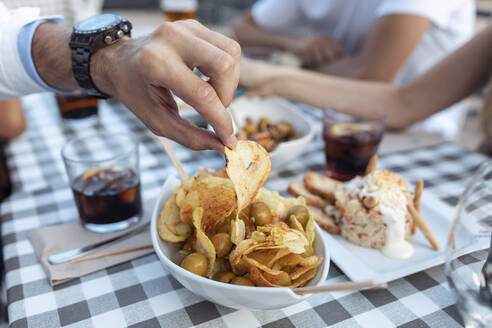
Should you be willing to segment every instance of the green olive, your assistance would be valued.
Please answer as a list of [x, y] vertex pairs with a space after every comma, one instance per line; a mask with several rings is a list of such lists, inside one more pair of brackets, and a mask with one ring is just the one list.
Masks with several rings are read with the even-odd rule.
[[180, 266], [187, 270], [198, 275], [203, 276], [207, 270], [208, 262], [206, 258], [203, 254], [199, 253], [191, 253], [184, 258]]
[[284, 121], [280, 121], [276, 126], [279, 133], [281, 137], [289, 137], [293, 135], [294, 135], [295, 131], [293, 126], [290, 122]]
[[266, 236], [263, 232], [257, 231], [253, 231], [251, 235], [251, 239], [256, 242], [264, 242], [266, 240]]
[[228, 233], [226, 234], [230, 233], [230, 223], [228, 222], [226, 222], [226, 224], [219, 225], [221, 226], [217, 229], [217, 233]]
[[257, 127], [252, 123], [247, 123], [244, 127], [245, 132], [249, 135], [253, 134], [257, 132]]
[[308, 209], [304, 206], [299, 205], [291, 208], [289, 210], [287, 216], [289, 219], [291, 215], [294, 215], [300, 223], [304, 226], [307, 224], [310, 215]]
[[232, 244], [229, 234], [225, 233], [218, 233], [213, 236], [212, 236], [211, 240], [214, 246], [218, 257], [222, 257], [228, 254], [229, 254], [230, 250], [231, 250]]
[[241, 277], [236, 277], [233, 279], [232, 279], [230, 283], [232, 284], [246, 286], [254, 286], [254, 285], [249, 278], [239, 276]]
[[174, 262], [179, 265], [181, 264], [185, 257], [191, 253], [191, 251], [190, 250], [180, 249], [176, 254], [174, 258]]
[[259, 131], [263, 131], [267, 130], [267, 129], [270, 124], [270, 119], [266, 117], [261, 117], [258, 123], [258, 127]]
[[232, 272], [220, 272], [216, 274], [215, 275], [213, 278], [214, 280], [225, 283], [229, 283], [237, 276]]
[[175, 228], [176, 233], [180, 236], [189, 236], [191, 233], [191, 226], [185, 223], [180, 223], [176, 225]]
[[264, 202], [256, 202], [251, 205], [250, 212], [250, 217], [254, 217], [255, 219], [255, 224], [258, 226], [263, 226], [272, 222], [272, 217], [270, 209]]

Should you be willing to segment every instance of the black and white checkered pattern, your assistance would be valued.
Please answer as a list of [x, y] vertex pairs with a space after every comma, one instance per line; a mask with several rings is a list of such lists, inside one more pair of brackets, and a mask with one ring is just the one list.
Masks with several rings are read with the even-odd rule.
[[[229, 309], [204, 300], [188, 291], [167, 273], [154, 254], [92, 274], [54, 288], [50, 286], [27, 238], [28, 231], [42, 226], [77, 220], [77, 215], [59, 151], [66, 140], [82, 134], [92, 133], [97, 129], [113, 132], [130, 132], [140, 141], [142, 191], [145, 199], [155, 197], [167, 176], [176, 172], [159, 144], [131, 114], [120, 106], [102, 105], [101, 120], [96, 128], [70, 129], [61, 125], [53, 95], [35, 95], [24, 99], [29, 125], [28, 131], [8, 147], [7, 154], [13, 175], [14, 194], [0, 207], [9, 317], [12, 327], [187, 327], [192, 326], [215, 327], [364, 327], [461, 327], [461, 322], [446, 284], [442, 266], [435, 267], [392, 282], [387, 290], [320, 294], [298, 304], [281, 310], [264, 312]], [[451, 206], [455, 204], [471, 174], [486, 158], [454, 144], [443, 145], [384, 156], [380, 161], [381, 166], [400, 173], [412, 184], [419, 178], [425, 179], [426, 189]], [[272, 173], [266, 187], [283, 192], [289, 180], [300, 180], [306, 170], [322, 171], [324, 167], [323, 145], [319, 136], [301, 158], [279, 172]], [[192, 152], [178, 145], [172, 145], [190, 175], [199, 167], [222, 168], [225, 160], [215, 152]], [[486, 256], [485, 250], [461, 257], [462, 265], [472, 265]], [[333, 263], [328, 278], [330, 283], [346, 281], [347, 277]]]

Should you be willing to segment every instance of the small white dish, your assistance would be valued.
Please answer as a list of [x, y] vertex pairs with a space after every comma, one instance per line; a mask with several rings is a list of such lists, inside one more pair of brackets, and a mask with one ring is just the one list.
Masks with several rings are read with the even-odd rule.
[[[440, 251], [435, 251], [420, 231], [409, 238], [415, 248], [415, 252], [410, 258], [402, 260], [390, 258], [382, 254], [380, 250], [358, 246], [351, 243], [339, 235], [323, 232], [328, 248], [331, 252], [333, 261], [353, 281], [375, 280], [379, 282], [387, 282], [407, 276], [412, 274], [444, 263], [445, 247], [451, 222], [454, 215], [454, 209], [424, 190], [421, 203], [421, 214], [433, 232], [440, 247]], [[460, 256], [482, 249], [487, 248], [489, 243], [473, 238], [471, 232], [468, 242], [456, 253]]]
[[[159, 218], [161, 210], [165, 202], [172, 196], [175, 189], [181, 184], [180, 180], [171, 175], [165, 182], [155, 205], [152, 215], [150, 232], [153, 246], [155, 251], [164, 267], [173, 277], [189, 290], [198, 295], [208, 300], [222, 305], [228, 307], [239, 309], [258, 310], [267, 310], [278, 309], [295, 304], [309, 297], [310, 295], [301, 296], [296, 294], [289, 288], [251, 287], [233, 285], [219, 282], [196, 275], [187, 271], [175, 264], [172, 260], [178, 249], [167, 242], [161, 240], [157, 231], [157, 222]], [[316, 225], [315, 229], [316, 233], [316, 238], [314, 244], [314, 250], [315, 254], [324, 258], [323, 264], [319, 269], [317, 275], [309, 282], [307, 286], [318, 286], [323, 284], [328, 274], [330, 261], [330, 255], [326, 246], [320, 228]]]
[[[313, 138], [315, 134], [315, 130], [313, 122], [303, 113], [285, 99], [276, 97], [270, 98], [263, 98], [255, 97], [253, 98], [239, 97], [229, 107], [233, 109], [237, 120], [240, 125], [244, 125], [247, 117], [251, 118], [256, 122], [262, 117], [266, 117], [275, 123], [284, 120], [290, 122], [294, 127], [297, 133], [303, 136], [291, 141], [280, 143], [277, 148], [270, 153], [272, 165], [272, 169], [277, 169], [290, 163], [302, 155]], [[235, 132], [238, 129], [234, 126]]]

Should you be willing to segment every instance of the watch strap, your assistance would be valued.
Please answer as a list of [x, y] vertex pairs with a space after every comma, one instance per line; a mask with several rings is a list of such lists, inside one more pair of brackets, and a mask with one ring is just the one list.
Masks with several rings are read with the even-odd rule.
[[110, 96], [98, 90], [93, 81], [91, 77], [90, 70], [90, 60], [91, 54], [90, 50], [79, 47], [75, 48], [71, 48], [72, 58], [72, 70], [74, 77], [78, 83], [80, 87], [85, 88], [89, 95], [99, 98], [105, 99], [110, 98]]

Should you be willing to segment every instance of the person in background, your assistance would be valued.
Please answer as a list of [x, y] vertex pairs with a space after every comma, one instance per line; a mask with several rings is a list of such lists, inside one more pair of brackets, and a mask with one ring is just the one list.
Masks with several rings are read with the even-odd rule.
[[[386, 115], [386, 127], [394, 129], [403, 129], [423, 120], [474, 93], [488, 83], [492, 74], [492, 23], [463, 46], [443, 59], [416, 79], [400, 86], [396, 86], [383, 82], [358, 80], [331, 76], [297, 68], [271, 65], [259, 61], [243, 60], [240, 84], [247, 87], [250, 95], [267, 96], [281, 96], [291, 100], [306, 103], [319, 108], [328, 108], [361, 118], [377, 118], [382, 110]], [[490, 96], [487, 104], [483, 107], [482, 120], [485, 136], [492, 136], [492, 104]], [[486, 140], [489, 145], [491, 140]]]
[[0, 101], [0, 142], [5, 142], [10, 140], [18, 136], [25, 130], [26, 126], [26, 122], [22, 108], [20, 99], [16, 98], [14, 99]]
[[[189, 20], [173, 23], [164, 23], [149, 35], [131, 39], [124, 37], [120, 41], [100, 49], [92, 55], [89, 64], [90, 78], [98, 90], [105, 94], [116, 97], [124, 104], [155, 134], [170, 138], [194, 150], [212, 149], [223, 153], [224, 146], [234, 147], [236, 142], [230, 117], [226, 110], [233, 97], [239, 78], [239, 62], [241, 50], [237, 42], [206, 28], [198, 22]], [[9, 10], [0, 1], [0, 100], [48, 90], [56, 92], [80, 89], [72, 71], [71, 51], [69, 44], [72, 29], [59, 25], [56, 20], [39, 17], [39, 10], [32, 8]], [[181, 118], [172, 96], [171, 91], [196, 109], [214, 128], [215, 132], [200, 128]], [[196, 66], [211, 79], [206, 83], [192, 71]]]
[[[473, 0], [282, 0], [260, 0], [234, 25], [235, 36], [242, 47], [255, 46], [271, 47], [292, 52], [302, 59], [304, 67], [331, 75], [393, 83], [398, 86], [414, 80], [446, 55], [459, 47], [474, 34], [475, 4]], [[453, 108], [426, 121], [423, 127], [451, 137], [455, 134], [458, 109]], [[304, 33], [298, 31], [308, 31], [309, 37]]]
[[11, 99], [9, 100], [0, 101], [0, 202], [7, 197], [11, 191], [11, 187], [8, 168], [6, 158], [4, 147], [7, 142], [21, 134], [26, 129], [26, 122], [21, 105], [20, 99]]

